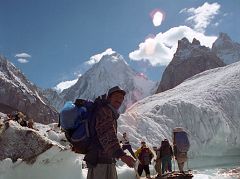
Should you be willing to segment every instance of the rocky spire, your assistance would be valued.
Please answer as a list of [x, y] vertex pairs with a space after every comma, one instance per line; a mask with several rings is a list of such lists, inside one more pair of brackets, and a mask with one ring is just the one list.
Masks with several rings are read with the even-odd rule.
[[204, 46], [201, 46], [199, 41], [198, 40], [194, 38], [191, 44], [188, 40], [189, 39], [183, 38], [183, 39], [178, 41], [178, 47], [176, 52], [172, 60], [163, 73], [161, 81], [157, 91], [157, 93], [162, 92], [175, 87], [176, 86], [181, 83], [186, 79], [206, 70], [218, 67], [220, 67], [225, 65], [214, 53], [210, 51], [210, 49]]

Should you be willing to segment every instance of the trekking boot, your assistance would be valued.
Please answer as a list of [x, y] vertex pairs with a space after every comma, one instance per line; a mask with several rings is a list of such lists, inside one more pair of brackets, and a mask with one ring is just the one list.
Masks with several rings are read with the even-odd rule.
[[180, 171], [180, 174], [181, 172], [184, 176], [185, 174], [185, 172], [184, 171]]
[[152, 179], [150, 175], [147, 175], [146, 178], [148, 179]]

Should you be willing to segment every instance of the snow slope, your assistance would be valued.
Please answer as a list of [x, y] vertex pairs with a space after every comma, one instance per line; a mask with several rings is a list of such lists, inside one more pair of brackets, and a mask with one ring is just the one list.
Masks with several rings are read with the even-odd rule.
[[172, 142], [172, 128], [179, 126], [186, 128], [189, 134], [191, 145], [191, 154], [200, 156], [207, 155], [217, 156], [218, 155], [240, 155], [240, 81], [240, 62], [238, 62], [227, 66], [214, 69], [203, 72], [189, 79], [188, 79], [178, 86], [172, 89], [146, 98], [136, 103], [122, 115], [119, 120], [119, 132], [128, 131], [130, 139], [135, 147], [139, 146], [141, 140], [146, 140], [149, 144], [159, 146], [162, 139], [167, 138]]

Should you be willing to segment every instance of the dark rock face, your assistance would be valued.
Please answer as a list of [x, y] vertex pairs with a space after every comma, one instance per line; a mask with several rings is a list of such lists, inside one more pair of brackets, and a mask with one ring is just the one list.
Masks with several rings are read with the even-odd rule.
[[1, 123], [0, 128], [0, 160], [7, 159], [5, 158], [10, 158], [14, 161], [17, 161], [18, 157], [29, 163], [33, 163], [38, 155], [39, 155], [52, 147], [54, 145], [50, 142], [51, 141], [44, 138], [36, 131], [32, 129], [25, 127], [21, 127], [18, 123], [13, 121], [9, 121], [4, 124]]
[[201, 46], [199, 41], [195, 39], [194, 38], [192, 43], [191, 43], [185, 38], [181, 39], [183, 40], [178, 41], [178, 48], [172, 60], [165, 70], [162, 77], [160, 84], [156, 93], [159, 93], [167, 90], [173, 88], [183, 82], [184, 80], [204, 71], [210, 69], [224, 66], [225, 64], [214, 54], [216, 53], [211, 52], [210, 49], [204, 46]]
[[0, 108], [0, 112], [9, 113], [9, 109], [12, 109], [23, 112], [29, 118], [33, 118], [34, 121], [47, 124], [48, 123], [54, 122], [58, 120], [58, 113], [54, 108], [50, 106], [47, 100], [40, 91], [34, 84], [27, 80], [25, 76], [12, 64], [4, 58], [5, 57], [0, 56], [0, 87], [1, 85], [0, 94], [0, 100], [1, 106], [5, 106], [4, 108]]

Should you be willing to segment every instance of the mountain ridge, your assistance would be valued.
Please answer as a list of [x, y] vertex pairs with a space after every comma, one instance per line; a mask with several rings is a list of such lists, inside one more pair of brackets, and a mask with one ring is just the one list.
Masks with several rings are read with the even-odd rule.
[[[4, 57], [0, 55], [0, 84], [1, 88], [0, 93], [1, 105], [9, 106], [7, 108], [1, 108], [2, 112], [9, 112], [10, 108], [15, 109], [24, 113], [27, 115], [27, 118], [32, 118], [36, 121], [46, 123], [57, 121], [58, 117], [57, 111], [52, 107], [48, 103], [47, 99], [43, 96], [41, 90], [26, 78], [25, 75]], [[6, 111], [3, 110], [6, 109]]]

